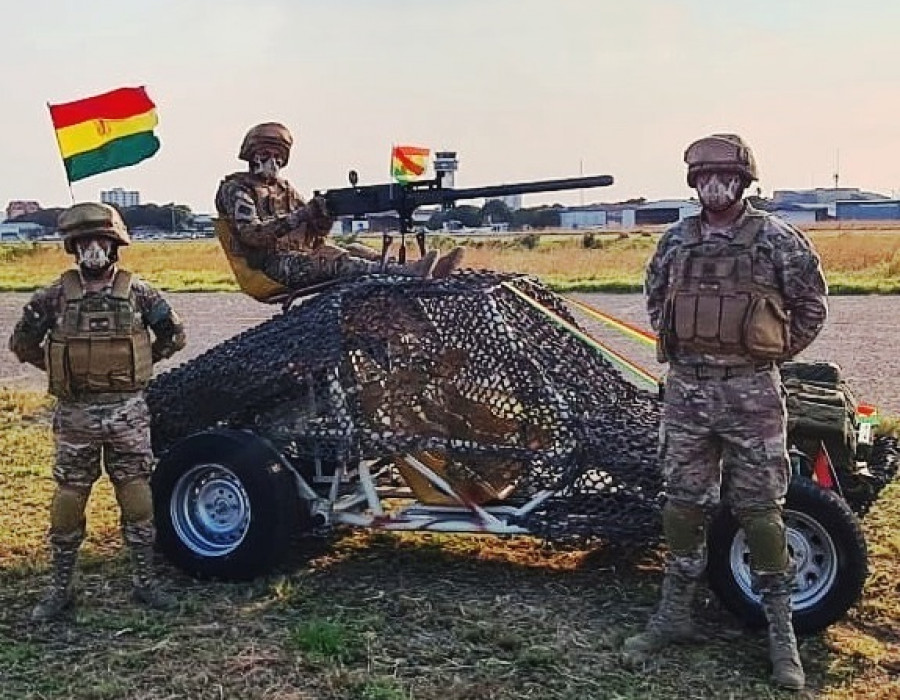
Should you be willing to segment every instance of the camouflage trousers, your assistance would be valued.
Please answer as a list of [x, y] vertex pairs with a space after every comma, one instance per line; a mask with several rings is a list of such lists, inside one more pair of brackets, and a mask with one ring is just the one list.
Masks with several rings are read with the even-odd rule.
[[775, 369], [724, 379], [698, 379], [673, 367], [666, 379], [660, 441], [661, 455], [668, 499], [704, 507], [715, 505], [722, 497], [735, 509], [769, 508], [783, 503], [791, 474], [786, 443], [786, 410], [779, 372]]
[[780, 375], [777, 368], [722, 378], [698, 379], [692, 368], [673, 366], [666, 379], [660, 437], [660, 453], [664, 474], [667, 502], [663, 515], [666, 536], [674, 556], [670, 565], [692, 579], [705, 567], [705, 513], [723, 499], [734, 512], [747, 534], [754, 576], [771, 574], [780, 579], [788, 576], [789, 562], [781, 510], [790, 480], [790, 466], [786, 442], [786, 409]]
[[56, 446], [56, 458], [53, 473], [57, 486], [51, 517], [53, 521], [50, 536], [51, 546], [76, 546], [84, 538], [84, 508], [93, 485], [104, 467], [113, 484], [120, 507], [123, 537], [130, 547], [152, 546], [155, 534], [148, 481], [154, 462], [150, 439], [150, 416], [148, 407], [142, 395], [130, 394], [103, 402], [59, 400], [53, 419], [53, 429]]
[[261, 269], [268, 277], [291, 289], [300, 289], [334, 279], [354, 277], [379, 270], [379, 263], [351, 256], [347, 251], [337, 246], [325, 245], [314, 250], [301, 252], [297, 251], [276, 253], [268, 258]]

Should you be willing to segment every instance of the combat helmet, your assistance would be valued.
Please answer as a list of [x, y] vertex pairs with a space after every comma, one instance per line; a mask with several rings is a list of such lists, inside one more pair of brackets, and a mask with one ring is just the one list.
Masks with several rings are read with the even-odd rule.
[[688, 167], [687, 182], [690, 187], [695, 187], [697, 175], [707, 172], [739, 172], [743, 178], [745, 186], [758, 179], [756, 161], [750, 148], [739, 135], [732, 134], [714, 134], [698, 140], [689, 145], [684, 154], [684, 160]]
[[267, 146], [279, 149], [283, 156], [283, 165], [287, 164], [293, 143], [293, 138], [289, 130], [282, 124], [275, 122], [268, 122], [253, 126], [245, 135], [240, 147], [238, 158], [247, 162], [251, 160], [254, 149], [260, 146]]
[[127, 229], [118, 211], [113, 207], [107, 204], [92, 202], [84, 202], [76, 204], [65, 210], [59, 215], [57, 227], [63, 238], [64, 248], [67, 253], [76, 254], [75, 242], [80, 238], [91, 236], [101, 236], [110, 239], [119, 245], [130, 245], [130, 239]]

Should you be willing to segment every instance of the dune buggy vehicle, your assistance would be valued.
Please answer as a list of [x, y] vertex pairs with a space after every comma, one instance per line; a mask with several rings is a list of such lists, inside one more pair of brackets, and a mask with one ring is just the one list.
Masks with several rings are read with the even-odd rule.
[[[146, 394], [153, 417], [154, 448], [160, 458], [153, 480], [159, 548], [176, 565], [192, 575], [233, 580], [257, 577], [278, 566], [296, 537], [324, 535], [339, 527], [535, 536], [556, 544], [585, 546], [606, 542], [638, 547], [660, 542], [662, 478], [657, 462], [658, 394], [631, 383], [580, 329], [563, 300], [529, 277], [466, 270], [441, 281], [372, 276], [334, 286], [156, 378]], [[801, 631], [819, 630], [840, 617], [859, 598], [866, 575], [866, 548], [855, 511], [862, 515], [897, 469], [897, 442], [873, 437], [835, 366], [794, 364], [785, 367], [785, 381], [791, 389], [791, 439], [795, 473], [785, 510], [791, 554], [797, 566], [794, 622]], [[751, 624], [762, 624], [763, 616], [750, 585], [749, 557], [743, 533], [724, 507], [710, 530], [709, 582], [726, 607]]]

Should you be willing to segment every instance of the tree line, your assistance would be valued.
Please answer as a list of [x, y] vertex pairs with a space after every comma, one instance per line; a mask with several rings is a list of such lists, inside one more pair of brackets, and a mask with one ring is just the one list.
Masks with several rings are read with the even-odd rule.
[[[194, 214], [188, 205], [170, 203], [161, 205], [153, 204], [140, 205], [124, 208], [113, 205], [119, 212], [129, 230], [140, 228], [152, 228], [166, 231], [179, 230], [192, 227]], [[41, 210], [10, 219], [8, 223], [33, 223], [51, 231], [56, 229], [59, 215], [65, 208], [56, 207]]]
[[[506, 224], [513, 230], [554, 228], [560, 226], [560, 213], [564, 207], [558, 204], [513, 210], [500, 200], [490, 200], [481, 207], [469, 205], [461, 205], [449, 210], [434, 213], [425, 226], [431, 230], [441, 230], [447, 222], [455, 221], [467, 228], [476, 228], [493, 224]], [[164, 205], [148, 204], [124, 208], [113, 205], [119, 212], [130, 231], [140, 227], [165, 231], [189, 229], [193, 227], [193, 213], [188, 205], [169, 203]], [[10, 219], [9, 223], [34, 223], [49, 231], [56, 230], [58, 216], [65, 208], [58, 207], [41, 210]]]

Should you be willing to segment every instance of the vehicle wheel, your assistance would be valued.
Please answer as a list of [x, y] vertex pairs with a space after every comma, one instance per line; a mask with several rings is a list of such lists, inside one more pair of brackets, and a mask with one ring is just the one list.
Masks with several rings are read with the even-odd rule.
[[[821, 630], [842, 617], [860, 596], [867, 573], [867, 554], [865, 541], [858, 520], [849, 507], [839, 496], [804, 478], [795, 478], [790, 485], [784, 512], [789, 551], [797, 568], [797, 589], [792, 595], [794, 627], [798, 633], [813, 633]], [[760, 597], [752, 592], [748, 549], [744, 533], [734, 516], [723, 508], [709, 528], [709, 585], [726, 607], [751, 627], [763, 627], [766, 622], [760, 603]]]
[[249, 432], [221, 430], [194, 434], [175, 444], [164, 456], [154, 472], [152, 480], [158, 548], [178, 567], [193, 576], [231, 580], [248, 580], [268, 572], [282, 561], [292, 537], [308, 520], [308, 509], [298, 495], [293, 473], [285, 467], [278, 454], [268, 443]]

